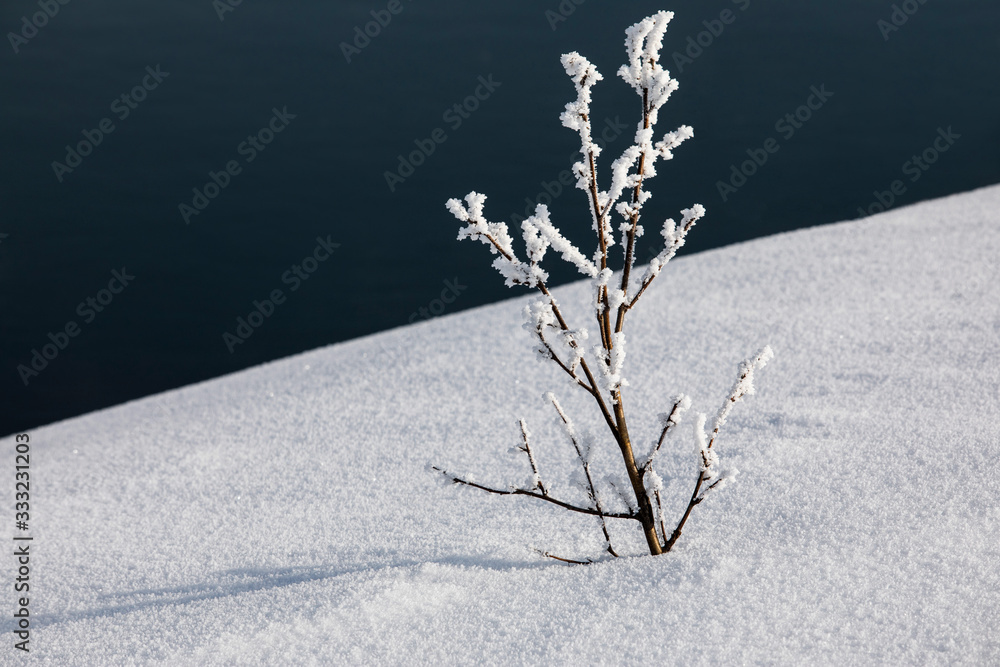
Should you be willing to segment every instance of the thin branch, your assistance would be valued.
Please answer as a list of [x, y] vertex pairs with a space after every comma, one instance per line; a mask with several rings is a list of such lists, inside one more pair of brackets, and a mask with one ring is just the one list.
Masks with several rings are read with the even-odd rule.
[[[608, 239], [605, 234], [605, 221], [615, 202], [609, 200], [602, 209], [600, 202], [600, 192], [598, 186], [596, 159], [591, 138], [592, 128], [589, 111], [589, 101], [580, 110], [579, 117], [582, 125], [579, 129], [582, 144], [581, 149], [586, 149], [585, 157], [587, 162], [584, 166], [586, 173], [579, 173], [578, 176], [586, 176], [587, 180], [586, 192], [591, 206], [594, 223], [597, 231], [600, 257], [599, 272], [607, 268], [608, 250]], [[598, 312], [597, 316], [603, 347], [608, 350], [610, 346], [610, 330], [608, 318]], [[598, 303], [603, 304], [605, 314], [608, 309], [607, 287], [603, 286], [598, 288], [596, 299]], [[583, 100], [582, 91], [587, 90], [587, 77], [585, 74], [578, 84], [578, 103]]]
[[637, 303], [639, 299], [658, 274], [652, 275], [646, 280], [641, 285], [639, 290], [633, 298], [627, 305], [627, 310], [630, 310]]
[[[611, 415], [598, 389], [596, 381], [585, 360], [581, 358], [580, 365], [584, 372], [590, 385], [589, 387], [583, 384], [569, 368], [559, 360], [553, 353], [553, 359], [596, 399], [609, 427], [616, 438], [620, 440], [617, 425]], [[566, 332], [570, 330], [558, 306], [543, 281], [538, 280], [535, 286], [548, 300], [554, 314], [562, 330]], [[492, 235], [488, 233], [482, 233], [502, 256], [510, 261], [514, 261], [514, 257], [507, 253]], [[570, 340], [571, 347], [576, 347], [576, 341]], [[551, 347], [546, 345], [552, 353]]]
[[[581, 358], [580, 365], [584, 372], [590, 385], [590, 392], [598, 403], [604, 417], [614, 436], [620, 441], [620, 435], [616, 424], [609, 411], [599, 390], [597, 389], [598, 385], [585, 359]], [[563, 331], [570, 331], [555, 301], [543, 283], [539, 282], [538, 289], [549, 299], [550, 305]], [[575, 341], [571, 341], [571, 346], [576, 347]]]
[[593, 394], [595, 390], [591, 385], [586, 384], [576, 375], [575, 371], [562, 361], [550, 344], [545, 338], [541, 329], [535, 329], [541, 342], [548, 352], [551, 359], [571, 377], [584, 389], [589, 393]]
[[[753, 393], [753, 377], [755, 369], [762, 368], [772, 358], [773, 352], [769, 346], [765, 346], [753, 359], [742, 362], [740, 375], [716, 419], [711, 438], [706, 447], [700, 450], [703, 464], [698, 473], [698, 479], [687, 507], [681, 519], [667, 543], [664, 550], [669, 551], [680, 536], [683, 527], [695, 505], [700, 503], [706, 498], [704, 494], [699, 495], [703, 483], [713, 479], [713, 475], [708, 474], [710, 465], [706, 452], [712, 448], [718, 436], [720, 429], [733, 405], [747, 394]], [[726, 477], [720, 477], [706, 488], [706, 493], [721, 483]], [[701, 430], [703, 423], [703, 417], [696, 429]]]
[[609, 305], [606, 285], [599, 285], [596, 301], [600, 306], [599, 310], [595, 308], [595, 310], [603, 349], [609, 349], [610, 343], [608, 336], [608, 327], [606, 326], [605, 315], [609, 309]]
[[442, 473], [454, 483], [468, 486], [499, 495], [524, 495], [547, 501], [568, 510], [584, 514], [609, 518], [629, 519], [638, 520], [636, 515], [629, 513], [603, 513], [591, 508], [582, 508], [557, 499], [524, 489], [511, 489], [505, 490], [492, 488], [460, 478], [439, 467], [432, 466], [432, 469]]
[[[600, 272], [607, 268], [608, 245], [605, 235], [605, 219], [614, 202], [608, 201], [602, 211], [598, 200], [599, 194], [596, 171], [596, 160], [592, 151], [589, 151], [589, 167], [590, 171], [588, 195], [591, 201], [599, 240], [600, 262]], [[595, 300], [603, 307], [597, 313], [598, 326], [603, 348], [608, 349], [610, 345], [609, 330], [606, 316], [609, 306], [606, 284], [598, 287], [598, 292]]]
[[538, 553], [543, 556], [567, 563], [572, 564], [580, 565], [584, 565], [593, 564], [595, 561], [589, 559], [585, 561], [581, 561], [570, 559], [565, 558], [554, 555], [548, 552], [537, 549], [533, 549]]
[[668, 432], [680, 422], [680, 415], [690, 406], [690, 400], [686, 395], [682, 395], [677, 398], [671, 411], [664, 422], [664, 425], [656, 445], [644, 464], [640, 467], [640, 472], [643, 473], [650, 467], [655, 457], [660, 450]]
[[667, 540], [663, 550], [669, 552], [680, 536], [683, 528], [695, 505], [699, 504], [701, 501], [698, 497], [699, 492], [702, 484], [706, 479], [702, 471], [699, 470], [698, 479], [687, 507], [682, 517], [668, 540]]
[[608, 482], [617, 494], [622, 501], [624, 505], [628, 508], [630, 512], [636, 513], [638, 511], [632, 507], [632, 504], [628, 496], [615, 484], [613, 480], [609, 479], [608, 478]]
[[[631, 215], [631, 226], [627, 235], [627, 245], [620, 289], [627, 296], [630, 273], [634, 259], [634, 248], [639, 217], [639, 200], [645, 172], [646, 154], [644, 150], [639, 159], [639, 163], [637, 172], [638, 180], [633, 192], [633, 211]], [[650, 129], [650, 117], [651, 111], [648, 101], [648, 88], [643, 88], [643, 129]], [[626, 309], [624, 302], [618, 309], [615, 331], [620, 332], [623, 328]]]
[[[596, 159], [591, 148], [588, 152], [589, 175], [588, 194], [591, 201], [599, 238], [599, 246], [601, 253], [601, 262], [600, 266], [602, 270], [607, 267], [607, 240], [604, 234], [604, 219], [611, 204], [609, 201], [602, 212], [599, 201], [599, 192], [597, 184]], [[589, 113], [580, 115], [587, 126], [587, 134], [590, 134], [590, 126]]]
[[687, 222], [674, 239], [669, 248], [665, 248], [666, 252], [663, 263], [660, 266], [660, 271], [650, 274], [642, 283], [639, 290], [633, 298], [627, 305], [626, 310], [633, 308], [645, 291], [662, 270], [663, 266], [673, 257], [684, 242], [687, 234], [699, 218], [692, 218]]
[[[612, 345], [609, 314], [610, 312], [610, 306], [607, 283], [598, 285], [597, 301], [600, 307], [596, 314], [602, 343], [602, 347], [606, 350], [610, 350]], [[602, 270], [607, 268], [605, 265]]]
[[734, 404], [742, 399], [745, 395], [754, 393], [753, 378], [756, 370], [765, 366], [773, 357], [773, 352], [770, 346], [765, 346], [754, 358], [746, 360], [741, 364], [740, 375], [723, 405], [715, 420], [712, 435], [708, 445], [709, 449], [713, 446], [719, 432]]
[[541, 478], [535, 458], [530, 448], [528, 433], [524, 419], [520, 419], [519, 424], [524, 445], [521, 450], [525, 452], [527, 456], [533, 473], [533, 477], [536, 482], [537, 487], [544, 497], [548, 497], [548, 492], [541, 480]]
[[[558, 364], [579, 382], [578, 383], [592, 395], [598, 403], [606, 422], [620, 445], [622, 441], [618, 425], [608, 409], [606, 404], [598, 389], [598, 385], [585, 359], [581, 358], [580, 365], [584, 372], [590, 385], [589, 387], [585, 386], [563, 363]], [[548, 300], [554, 314], [562, 330], [568, 332], [570, 329], [550, 292], [543, 281], [537, 279], [535, 286]], [[479, 232], [490, 242], [500, 255], [509, 261], [515, 261], [514, 257], [504, 249], [494, 237], [487, 232]], [[610, 340], [608, 305], [605, 293], [605, 309], [604, 328], [608, 339]], [[575, 341], [570, 340], [571, 347], [577, 346]]]
[[612, 556], [619, 557], [613, 548], [607, 526], [604, 518], [605, 514], [590, 472], [588, 457], [585, 456], [572, 426], [555, 396], [549, 393], [549, 397], [553, 406], [562, 420], [582, 466], [589, 489], [589, 495], [600, 517], [602, 531], [606, 541], [606, 549]]
[[666, 533], [665, 522], [660, 491], [656, 489], [655, 493], [655, 497], [660, 520], [660, 527], [661, 533], [666, 540]]

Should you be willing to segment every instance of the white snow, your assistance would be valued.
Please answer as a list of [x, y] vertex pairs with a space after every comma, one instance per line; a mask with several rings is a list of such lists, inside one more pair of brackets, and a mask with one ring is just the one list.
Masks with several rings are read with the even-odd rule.
[[[695, 411], [713, 411], [732, 386], [738, 363], [769, 342], [777, 355], [755, 380], [757, 394], [734, 409], [715, 448], [741, 476], [695, 508], [673, 553], [650, 558], [635, 521], [608, 520], [619, 560], [606, 554], [598, 518], [568, 512], [532, 498], [492, 495], [447, 484], [424, 468], [429, 462], [503, 488], [532, 474], [524, 453], [506, 451], [521, 442], [518, 417], [531, 425], [531, 451], [552, 494], [585, 503], [569, 480], [579, 465], [542, 393], [553, 389], [580, 429], [599, 436], [588, 459], [599, 483], [621, 472], [617, 451], [587, 396], [551, 362], [536, 363], [520, 313], [531, 295], [340, 344], [32, 431], [32, 654], [15, 656], [13, 633], [4, 632], [3, 664], [554, 664], [999, 664], [1000, 643], [1000, 185], [864, 219], [785, 234], [674, 260], [631, 316], [624, 402], [637, 452], [652, 451], [677, 393], [688, 393]], [[686, 506], [697, 474], [688, 428], [672, 429], [656, 458], [668, 526]], [[592, 299], [590, 280], [554, 290], [570, 321], [587, 321]], [[12, 516], [14, 438], [4, 438], [3, 492]], [[0, 602], [12, 628], [14, 557], [6, 557]], [[533, 548], [574, 559], [601, 558], [595, 565], [573, 566], [540, 556]], [[611, 512], [622, 502], [604, 485]]]

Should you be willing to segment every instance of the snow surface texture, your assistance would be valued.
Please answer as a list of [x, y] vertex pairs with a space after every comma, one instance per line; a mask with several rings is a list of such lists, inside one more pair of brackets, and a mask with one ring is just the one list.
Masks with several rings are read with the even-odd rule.
[[[651, 558], [635, 521], [609, 521], [620, 559], [573, 567], [536, 555], [533, 547], [571, 558], [605, 556], [598, 521], [525, 497], [499, 497], [443, 484], [424, 467], [431, 462], [493, 484], [519, 483], [531, 476], [520, 443], [519, 416], [526, 419], [542, 476], [561, 494], [581, 493], [568, 481], [577, 464], [542, 393], [552, 389], [580, 428], [595, 433], [594, 471], [619, 473], [615, 451], [589, 401], [552, 363], [537, 363], [521, 325], [524, 297], [345, 343], [32, 431], [32, 654], [16, 664], [521, 664], [999, 664], [1000, 641], [1000, 185], [865, 219], [785, 234], [675, 260], [632, 315], [626, 401], [637, 451], [648, 451], [659, 432], [657, 417], [680, 391], [690, 394], [693, 408], [657, 457], [667, 514], [675, 522], [694, 484], [693, 413], [715, 411], [734, 381], [738, 362], [769, 342], [777, 355], [757, 379], [758, 393], [734, 409], [716, 446], [720, 456], [743, 472], [735, 482], [697, 507], [673, 553]], [[589, 310], [589, 282], [555, 290], [574, 322]], [[14, 664], [13, 636], [7, 631], [0, 662]], [[3, 439], [4, 461], [13, 462], [13, 438]], [[4, 585], [8, 622], [15, 595]], [[12, 468], [2, 493], [12, 499]], [[13, 557], [2, 565], [12, 582]]]

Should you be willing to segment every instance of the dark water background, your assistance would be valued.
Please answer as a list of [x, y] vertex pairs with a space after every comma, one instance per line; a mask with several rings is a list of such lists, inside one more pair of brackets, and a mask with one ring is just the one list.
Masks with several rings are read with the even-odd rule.
[[[558, 114], [574, 94], [557, 58], [575, 49], [592, 59], [606, 78], [595, 90], [594, 120], [621, 118], [632, 134], [638, 99], [613, 73], [624, 60], [623, 30], [661, 7], [677, 12], [665, 42], [666, 64], [682, 85], [661, 113], [661, 132], [690, 123], [697, 135], [660, 168], [646, 212], [647, 240], [654, 239], [661, 220], [696, 201], [709, 209], [684, 252], [693, 252], [777, 232], [855, 217], [897, 178], [906, 185], [894, 206], [1000, 182], [1000, 4], [981, 0], [909, 0], [914, 13], [885, 39], [877, 21], [890, 21], [893, 3], [855, 0], [585, 1], [552, 27], [560, 2], [401, 0], [402, 11], [348, 64], [340, 46], [388, 3], [244, 0], [220, 19], [213, 1], [73, 0], [14, 53], [8, 33], [21, 30], [21, 17], [40, 11], [36, 0], [9, 0], [0, 15], [0, 213], [0, 434], [13, 432], [233, 371], [312, 348], [406, 324], [424, 309], [451, 312], [512, 296], [491, 268], [485, 248], [456, 242], [457, 222], [444, 210], [444, 201], [474, 189], [488, 193], [487, 217], [507, 220], [570, 165], [577, 138], [559, 125]], [[582, 192], [570, 189], [550, 204], [556, 222], [589, 253], [589, 221]], [[246, 342], [229, 352], [222, 335], [277, 288], [288, 298]], [[234, 158], [243, 169], [187, 226], [177, 208]], [[716, 185], [771, 136], [781, 148], [724, 203]], [[448, 139], [391, 193], [384, 174], [439, 127]], [[72, 319], [81, 330], [25, 387], [17, 369]], [[116, 128], [59, 183], [51, 165], [107, 117]], [[249, 165], [236, 147], [284, 107], [296, 117]], [[341, 245], [294, 293], [281, 275], [313, 251], [318, 235]], [[98, 293], [122, 266], [136, 279], [90, 322], [77, 313], [77, 305]], [[812, 85], [834, 93], [792, 137], [784, 138], [774, 123], [806, 102]], [[169, 75], [122, 121], [110, 106], [158, 65]], [[914, 183], [901, 169], [949, 127], [960, 137]], [[727, 8], [736, 18], [680, 71], [672, 58]], [[501, 84], [455, 129], [441, 115], [490, 76]], [[454, 280], [464, 287], [447, 307], [434, 299]], [[605, 156], [616, 156], [629, 139], [613, 142]], [[554, 270], [555, 283], [574, 275]]]

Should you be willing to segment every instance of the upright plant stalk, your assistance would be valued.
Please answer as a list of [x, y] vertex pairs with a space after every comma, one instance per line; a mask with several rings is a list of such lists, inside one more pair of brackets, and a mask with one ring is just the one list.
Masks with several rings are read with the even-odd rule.
[[[617, 72], [641, 97], [641, 116], [633, 142], [612, 164], [610, 189], [600, 190], [597, 167], [601, 149], [593, 140], [590, 108], [592, 87], [604, 78], [588, 60], [576, 52], [562, 55], [561, 63], [577, 89], [577, 100], [568, 103], [560, 117], [563, 125], [580, 133], [582, 160], [573, 166], [577, 187], [585, 192], [598, 245], [590, 260], [552, 225], [546, 205], [538, 204], [533, 215], [521, 222], [528, 261], [518, 260], [506, 223], [489, 222], [482, 214], [486, 196], [472, 191], [463, 202], [453, 198], [446, 203], [450, 212], [465, 224], [457, 238], [479, 240], [496, 256], [493, 264], [510, 286], [519, 285], [538, 290], [542, 298], [527, 306], [525, 327], [539, 340], [536, 349], [543, 359], [551, 360], [593, 399], [620, 451], [634, 500], [624, 512], [607, 512], [590, 469], [588, 446], [554, 396], [547, 395], [555, 408], [583, 468], [588, 505], [580, 505], [553, 497], [551, 483], [543, 482], [524, 420], [519, 421], [523, 443], [518, 449], [526, 454], [532, 473], [532, 486], [500, 488], [477, 483], [437, 467], [451, 482], [502, 495], [527, 495], [575, 512], [599, 517], [607, 552], [616, 557], [606, 519], [630, 519], [639, 522], [650, 554], [656, 555], [672, 549], [692, 511], [708, 491], [722, 487], [736, 472], [720, 472], [714, 444], [731, 406], [753, 390], [753, 373], [772, 356], [769, 347], [741, 366], [741, 376], [716, 419], [710, 441], [704, 434], [705, 415], [700, 415], [694, 432], [699, 446], [699, 472], [693, 494], [677, 526], [668, 537], [662, 499], [663, 483], [652, 465], [666, 437], [691, 403], [685, 395], [677, 398], [670, 413], [665, 416], [658, 441], [641, 464], [637, 462], [624, 408], [623, 389], [628, 383], [622, 374], [626, 348], [625, 317], [685, 241], [687, 233], [706, 211], [698, 204], [683, 210], [680, 224], [669, 218], [662, 224], [663, 250], [653, 259], [633, 291], [630, 281], [637, 239], [642, 236], [641, 211], [651, 195], [642, 186], [656, 175], [656, 160], [673, 158], [672, 150], [694, 135], [691, 127], [683, 126], [652, 143], [659, 110], [679, 84], [658, 63], [662, 40], [673, 13], [660, 11], [625, 30], [628, 62]], [[546, 284], [549, 275], [539, 265], [550, 247], [594, 282], [594, 310], [601, 341], [588, 352], [584, 345], [589, 336], [585, 329], [571, 329]], [[613, 212], [621, 217], [622, 268], [617, 287], [609, 263], [609, 249], [617, 243], [611, 220]], [[562, 558], [542, 551], [546, 555], [570, 563], [591, 562]]]

